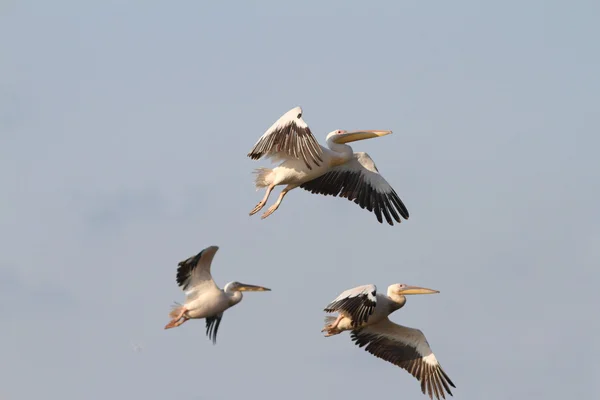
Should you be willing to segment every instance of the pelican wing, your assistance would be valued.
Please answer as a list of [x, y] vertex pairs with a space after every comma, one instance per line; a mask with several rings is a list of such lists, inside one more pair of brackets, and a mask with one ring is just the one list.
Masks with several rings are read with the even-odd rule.
[[203, 250], [198, 254], [178, 263], [176, 280], [178, 284], [186, 293], [189, 297], [198, 292], [215, 289], [219, 290], [214, 281], [211, 274], [211, 264], [219, 246], [212, 246]]
[[431, 349], [424, 335], [420, 330], [402, 326], [394, 323], [387, 318], [381, 321], [363, 328], [351, 331], [351, 339], [360, 347], [366, 346], [365, 350], [377, 357], [387, 361], [406, 370], [421, 382], [421, 390], [431, 398], [435, 395], [436, 399], [445, 398], [444, 388], [449, 395], [453, 395], [449, 386], [456, 387], [441, 367]]
[[312, 193], [344, 197], [367, 209], [375, 214], [379, 222], [382, 223], [382, 213], [389, 225], [393, 225], [392, 218], [400, 224], [402, 216], [405, 220], [410, 217], [407, 209], [393, 188], [379, 173], [373, 161], [367, 153], [359, 152], [347, 163], [334, 167], [327, 173], [303, 184], [300, 187]]
[[356, 327], [366, 322], [375, 309], [377, 301], [376, 296], [376, 286], [371, 284], [369, 285], [365, 285], [344, 291], [323, 310], [326, 312], [339, 312], [344, 313], [351, 317], [353, 326]]
[[309, 127], [302, 118], [302, 109], [299, 107], [295, 107], [277, 120], [261, 137], [256, 143], [248, 155], [251, 159], [256, 160], [264, 156], [276, 158], [291, 158], [303, 160], [308, 168], [312, 169], [311, 162], [318, 166], [321, 164], [323, 151], [321, 147], [313, 135]]
[[216, 344], [216, 339], [218, 330], [221, 320], [223, 316], [223, 313], [220, 313], [215, 316], [209, 317], [206, 318], [206, 334], [213, 342], [213, 344]]

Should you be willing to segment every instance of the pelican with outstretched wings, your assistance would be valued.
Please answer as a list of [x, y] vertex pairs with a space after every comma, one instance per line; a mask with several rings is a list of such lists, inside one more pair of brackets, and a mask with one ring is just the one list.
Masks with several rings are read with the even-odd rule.
[[368, 154], [363, 152], [355, 153], [347, 143], [392, 134], [390, 130], [365, 130], [349, 132], [342, 130], [336, 130], [329, 133], [326, 138], [327, 147], [320, 146], [302, 116], [302, 108], [295, 107], [280, 118], [268, 129], [256, 143], [248, 155], [251, 159], [256, 160], [266, 157], [281, 163], [273, 169], [261, 168], [256, 170], [255, 185], [257, 189], [266, 187], [266, 192], [263, 198], [249, 214], [254, 215], [263, 208], [275, 186], [286, 185], [273, 205], [262, 215], [263, 219], [272, 214], [280, 205], [284, 197], [290, 190], [299, 187], [313, 193], [343, 197], [374, 213], [381, 224], [384, 218], [388, 224], [401, 223], [401, 218], [408, 219], [409, 213], [402, 201], [390, 184], [381, 176], [375, 164]]
[[388, 316], [405, 305], [407, 295], [440, 293], [435, 290], [402, 284], [395, 284], [388, 287], [387, 295], [378, 294], [376, 285], [366, 285], [347, 290], [342, 293], [327, 306], [324, 311], [331, 313], [338, 312], [338, 317], [326, 316], [326, 325], [321, 332], [326, 332], [325, 337], [336, 335], [345, 331], [351, 331], [351, 339], [357, 345], [373, 355], [404, 369], [421, 382], [421, 391], [431, 398], [445, 399], [445, 393], [452, 395], [450, 387], [456, 387], [441, 367], [430, 347], [424, 335], [420, 330], [403, 326], [390, 321]]
[[216, 344], [216, 338], [221, 320], [225, 311], [239, 303], [243, 299], [242, 291], [271, 291], [268, 288], [236, 282], [227, 283], [223, 289], [218, 288], [211, 275], [211, 267], [212, 261], [218, 249], [218, 246], [210, 246], [194, 256], [180, 262], [177, 270], [176, 283], [185, 291], [186, 299], [183, 305], [174, 305], [169, 315], [172, 319], [164, 328], [168, 329], [177, 327], [190, 319], [206, 319], [206, 335]]

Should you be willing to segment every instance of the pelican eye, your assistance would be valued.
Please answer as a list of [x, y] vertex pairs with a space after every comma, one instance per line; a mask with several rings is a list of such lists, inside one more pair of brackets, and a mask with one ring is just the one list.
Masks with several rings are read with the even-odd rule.
[[299, 119], [303, 116], [302, 115], [300, 112], [297, 116], [297, 119]]

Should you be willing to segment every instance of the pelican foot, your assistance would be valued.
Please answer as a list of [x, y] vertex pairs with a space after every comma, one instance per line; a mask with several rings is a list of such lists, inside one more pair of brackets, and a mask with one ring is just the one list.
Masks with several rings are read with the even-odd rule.
[[165, 330], [168, 329], [176, 327], [180, 325], [179, 323], [178, 325], [178, 320], [171, 320], [164, 328]]
[[190, 318], [183, 317], [182, 318], [174, 319], [169, 322], [165, 327], [164, 330], [177, 327], [181, 325], [189, 319]]
[[332, 318], [334, 317], [326, 317], [326, 322], [331, 321], [333, 320], [333, 322], [329, 324], [325, 325], [325, 327], [320, 331], [323, 332], [327, 332], [325, 336], [326, 337], [336, 335], [342, 332], [342, 330], [338, 329], [339, 322], [343, 319], [343, 315], [339, 314], [335, 319]]
[[251, 216], [260, 211], [265, 205], [267, 203], [262, 201], [258, 203], [253, 210], [250, 211], [249, 215]]
[[264, 219], [271, 215], [272, 213], [276, 211], [278, 207], [274, 205], [273, 204], [261, 217], [261, 219]]
[[328, 337], [336, 335], [340, 333], [341, 333], [336, 327], [332, 327], [331, 325], [327, 326], [320, 332], [326, 332], [326, 335], [325, 333], [324, 337]]

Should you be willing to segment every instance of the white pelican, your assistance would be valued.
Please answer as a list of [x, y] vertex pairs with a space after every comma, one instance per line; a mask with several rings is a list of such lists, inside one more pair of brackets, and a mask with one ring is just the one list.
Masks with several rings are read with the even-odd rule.
[[396, 365], [406, 370], [421, 382], [421, 390], [431, 398], [445, 398], [444, 388], [448, 394], [453, 395], [449, 386], [456, 387], [441, 367], [431, 349], [424, 335], [420, 330], [407, 327], [393, 323], [388, 318], [389, 314], [403, 307], [407, 301], [405, 295], [440, 293], [435, 290], [402, 284], [395, 284], [388, 287], [387, 296], [377, 293], [376, 285], [366, 285], [347, 290], [342, 293], [323, 310], [329, 313], [338, 312], [337, 318], [328, 315], [325, 319], [326, 325], [322, 331], [326, 337], [338, 334], [344, 331], [350, 330], [352, 340], [360, 347], [366, 346], [365, 350], [377, 357]]
[[175, 305], [169, 315], [173, 319], [164, 327], [167, 329], [179, 326], [190, 319], [206, 319], [206, 335], [216, 344], [217, 333], [224, 311], [237, 304], [243, 299], [242, 291], [271, 291], [268, 288], [236, 282], [226, 283], [224, 290], [218, 288], [211, 275], [211, 264], [219, 246], [210, 246], [199, 253], [178, 264], [176, 280], [178, 285], [185, 291], [187, 301], [182, 305]]
[[281, 192], [276, 202], [262, 215], [263, 219], [269, 216], [278, 208], [287, 192], [299, 186], [312, 193], [344, 197], [374, 213], [381, 224], [383, 215], [389, 224], [393, 226], [393, 219], [400, 223], [402, 217], [407, 220], [409, 216], [407, 209], [392, 187], [379, 173], [372, 159], [364, 152], [354, 153], [348, 142], [384, 136], [393, 131], [369, 130], [348, 132], [343, 130], [336, 130], [329, 133], [326, 138], [327, 148], [319, 145], [308, 126], [302, 118], [302, 108], [295, 107], [280, 118], [268, 129], [256, 143], [248, 155], [251, 159], [257, 160], [266, 156], [276, 162], [284, 161], [274, 169], [261, 168], [257, 169], [255, 183], [257, 189], [267, 187], [265, 196], [249, 214], [255, 214], [264, 207], [274, 186], [287, 185]]

